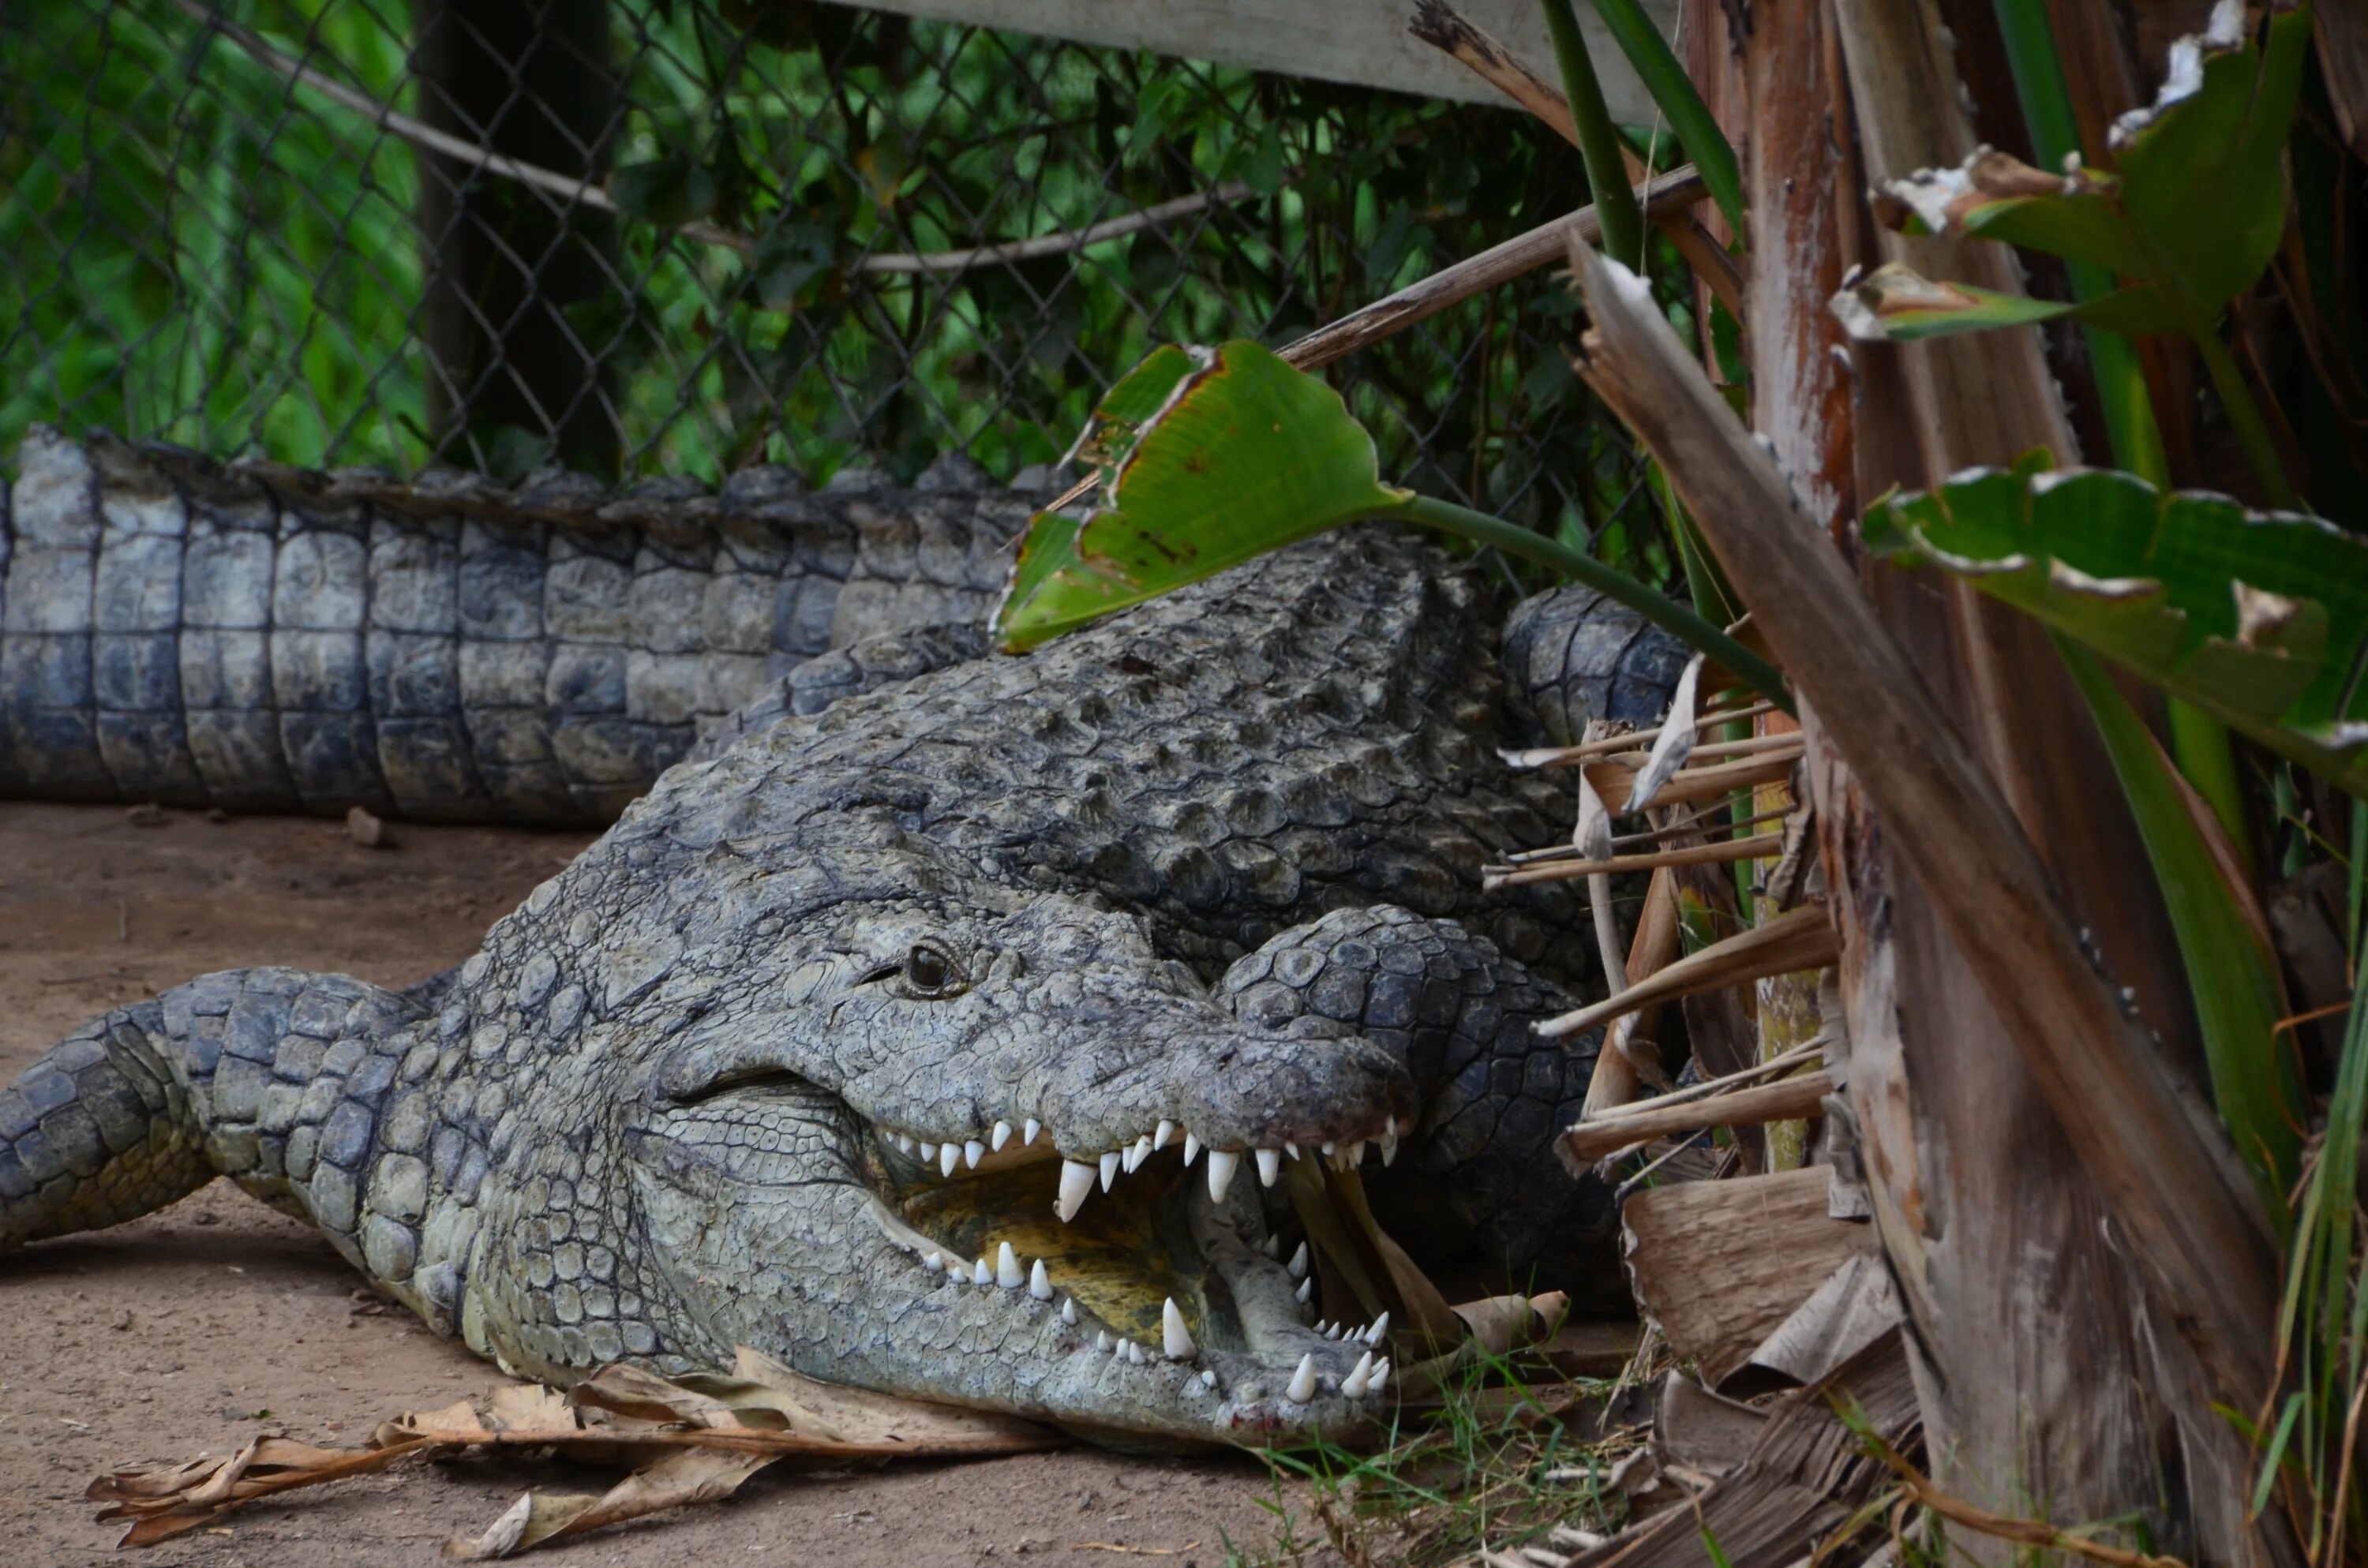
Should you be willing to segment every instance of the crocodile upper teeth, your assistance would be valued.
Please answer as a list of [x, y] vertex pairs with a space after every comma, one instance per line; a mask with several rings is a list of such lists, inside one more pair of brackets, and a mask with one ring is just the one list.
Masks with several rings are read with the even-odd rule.
[[1280, 1151], [1269, 1148], [1258, 1148], [1254, 1152], [1261, 1187], [1272, 1187], [1280, 1176], [1281, 1156]]
[[1056, 1216], [1065, 1223], [1074, 1217], [1092, 1190], [1095, 1178], [1094, 1168], [1074, 1160], [1064, 1160], [1055, 1206]]
[[962, 1147], [951, 1142], [939, 1147], [939, 1166], [942, 1176], [951, 1177], [962, 1157]]
[[1022, 1129], [1022, 1144], [1032, 1144], [1036, 1140], [1041, 1131], [1041, 1122], [1036, 1119], [1032, 1117], [1025, 1119]]
[[1191, 1165], [1201, 1152], [1201, 1146], [1200, 1140], [1188, 1130], [1185, 1134], [1182, 1159], [1187, 1167]]
[[1008, 1121], [998, 1119], [992, 1128], [989, 1140], [989, 1146], [993, 1152], [1000, 1152], [1012, 1135], [1013, 1129]]
[[1211, 1199], [1215, 1201], [1223, 1200], [1240, 1160], [1239, 1153], [1212, 1149], [1209, 1153], [1207, 1170], [1208, 1189]]
[[1099, 1184], [1102, 1190], [1108, 1193], [1121, 1169], [1122, 1157], [1119, 1151], [1112, 1151], [1099, 1155]]
[[1315, 1381], [1313, 1356], [1311, 1352], [1304, 1355], [1286, 1390], [1285, 1398], [1294, 1403], [1304, 1403], [1313, 1400], [1315, 1391]]
[[1176, 1131], [1176, 1124], [1171, 1119], [1160, 1119], [1152, 1136], [1151, 1144], [1154, 1151], [1163, 1149], [1171, 1139]]
[[1369, 1344], [1378, 1346], [1385, 1335], [1390, 1317], [1389, 1312], [1384, 1308], [1366, 1331], [1364, 1337]]
[[986, 1152], [983, 1144], [975, 1140], [965, 1142], [962, 1152], [963, 1161], [968, 1167], [974, 1169]]

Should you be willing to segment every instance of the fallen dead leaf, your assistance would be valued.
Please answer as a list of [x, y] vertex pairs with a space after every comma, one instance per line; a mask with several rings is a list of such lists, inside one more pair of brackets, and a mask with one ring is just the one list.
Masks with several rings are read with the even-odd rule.
[[472, 1449], [503, 1449], [622, 1466], [632, 1472], [603, 1494], [527, 1493], [483, 1532], [447, 1542], [446, 1555], [479, 1559], [505, 1557], [632, 1518], [730, 1496], [751, 1474], [784, 1460], [808, 1469], [898, 1458], [986, 1456], [1050, 1449], [1069, 1441], [1048, 1427], [1009, 1417], [818, 1382], [746, 1348], [729, 1375], [666, 1380], [639, 1369], [613, 1365], [571, 1391], [506, 1384], [480, 1402], [468, 1400], [380, 1423], [365, 1448], [320, 1447], [278, 1437], [256, 1437], [230, 1457], [117, 1470], [93, 1482], [85, 1495], [106, 1505], [98, 1518], [130, 1520], [119, 1546], [149, 1546], [203, 1527], [256, 1498], [380, 1471], [419, 1454], [450, 1458]]

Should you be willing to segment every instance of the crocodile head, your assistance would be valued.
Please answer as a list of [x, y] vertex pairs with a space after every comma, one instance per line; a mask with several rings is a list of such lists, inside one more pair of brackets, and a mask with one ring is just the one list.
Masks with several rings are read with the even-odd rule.
[[588, 945], [614, 1008], [588, 1058], [632, 1061], [613, 1137], [662, 1351], [700, 1362], [747, 1343], [823, 1378], [1037, 1416], [1096, 1435], [1252, 1441], [1365, 1431], [1383, 1403], [1358, 1369], [1388, 1351], [1307, 1326], [1304, 1255], [1273, 1244], [1264, 1187], [1294, 1160], [1351, 1159], [1412, 1123], [1415, 1091], [1396, 1061], [1362, 1039], [1261, 1028], [1233, 1017], [1189, 968], [1164, 956], [1139, 915], [978, 872], [975, 860], [880, 821], [804, 822], [790, 838], [723, 836], [693, 850], [670, 838], [664, 895], [616, 915]]

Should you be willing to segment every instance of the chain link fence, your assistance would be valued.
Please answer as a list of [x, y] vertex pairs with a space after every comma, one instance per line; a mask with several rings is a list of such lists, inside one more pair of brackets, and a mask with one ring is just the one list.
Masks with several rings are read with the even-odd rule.
[[[999, 478], [1057, 457], [1101, 390], [1159, 342], [1289, 338], [1585, 199], [1577, 157], [1521, 115], [799, 0], [16, 0], [0, 12], [0, 452], [35, 419], [310, 465], [463, 466], [511, 479], [549, 461], [617, 479], [659, 472], [709, 481], [752, 461], [789, 462], [817, 481], [853, 460], [907, 476], [941, 451], [964, 449]], [[1657, 565], [1659, 533], [1636, 460], [1568, 371], [1571, 302], [1554, 279], [1537, 275], [1443, 314], [1329, 371], [1377, 438], [1388, 475]]]

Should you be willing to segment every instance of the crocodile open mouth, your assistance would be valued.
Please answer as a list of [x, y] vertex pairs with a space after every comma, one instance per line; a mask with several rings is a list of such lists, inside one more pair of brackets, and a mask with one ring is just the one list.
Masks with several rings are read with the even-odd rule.
[[1165, 1124], [1156, 1133], [1091, 1165], [1060, 1156], [1050, 1141], [1001, 1126], [1002, 1137], [949, 1146], [875, 1125], [870, 1139], [871, 1177], [882, 1227], [947, 1289], [1006, 1290], [1058, 1313], [1091, 1348], [1131, 1361], [1201, 1362], [1211, 1389], [1217, 1388], [1216, 1360], [1264, 1369], [1268, 1394], [1304, 1403], [1320, 1393], [1378, 1394], [1390, 1376], [1384, 1348], [1389, 1312], [1349, 1325], [1320, 1321], [1327, 1299], [1353, 1302], [1369, 1294], [1344, 1284], [1344, 1269], [1353, 1269], [1329, 1212], [1306, 1222], [1335, 1183], [1351, 1182], [1352, 1159], [1395, 1153], [1395, 1125], [1385, 1124], [1370, 1144], [1231, 1152], [1202, 1149]]

